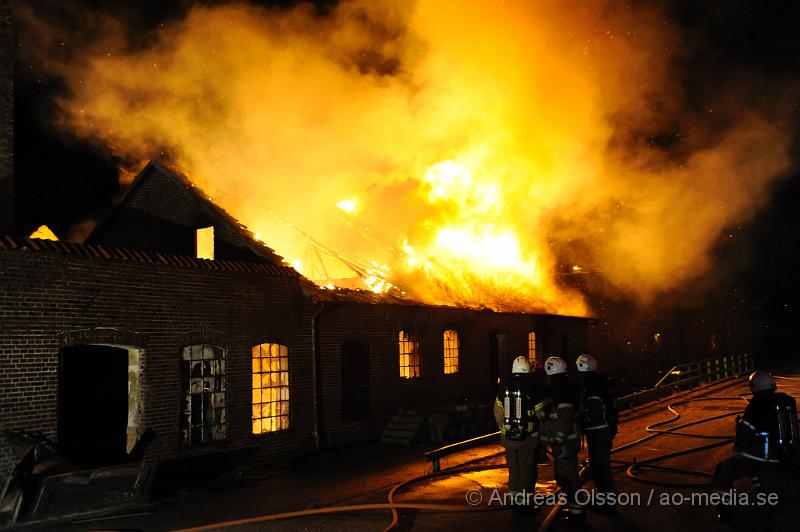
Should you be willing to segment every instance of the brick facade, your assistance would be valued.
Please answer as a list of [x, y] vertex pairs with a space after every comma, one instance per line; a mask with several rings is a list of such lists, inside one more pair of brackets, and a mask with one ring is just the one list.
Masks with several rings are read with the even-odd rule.
[[[334, 445], [373, 438], [380, 433], [387, 418], [399, 408], [422, 409], [432, 406], [465, 401], [490, 402], [496, 390], [491, 361], [493, 356], [498, 356], [496, 371], [501, 375], [508, 373], [515, 357], [528, 354], [528, 333], [535, 330], [540, 356], [558, 355], [573, 360], [587, 350], [588, 324], [587, 319], [545, 315], [507, 314], [458, 308], [440, 307], [332, 303], [319, 317], [320, 374], [321, 388], [321, 424], [328, 443]], [[366, 342], [370, 349], [370, 419], [358, 422], [342, 422], [341, 345], [351, 339]], [[420, 377], [413, 379], [400, 378], [398, 333], [401, 329], [410, 329], [416, 333], [420, 344]], [[459, 371], [453, 374], [444, 374], [443, 332], [448, 328], [458, 331], [460, 340]], [[505, 349], [492, 353], [491, 338], [498, 332], [504, 332], [506, 339]]]
[[[387, 418], [399, 408], [414, 408], [466, 401], [490, 402], [495, 389], [491, 359], [498, 358], [496, 371], [506, 374], [514, 357], [527, 354], [528, 331], [536, 331], [540, 356], [556, 354], [572, 359], [587, 347], [587, 320], [547, 315], [505, 314], [459, 308], [337, 302], [320, 303], [304, 295], [295, 276], [233, 270], [236, 265], [203, 261], [150, 264], [143, 255], [138, 262], [114, 259], [114, 250], [102, 249], [109, 257], [75, 256], [93, 247], [47, 244], [63, 253], [50, 252], [42, 243], [42, 249], [0, 249], [0, 423], [1, 427], [40, 431], [56, 440], [58, 436], [59, 353], [62, 348], [84, 345], [112, 345], [138, 349], [140, 369], [141, 426], [158, 434], [145, 455], [145, 460], [162, 460], [236, 449], [252, 449], [265, 456], [299, 453], [319, 445], [340, 445], [376, 437]], [[180, 354], [183, 346], [207, 342], [227, 348], [227, 436], [224, 441], [188, 447], [181, 443], [182, 384], [180, 380]], [[251, 436], [251, 347], [266, 341], [290, 347], [291, 429], [260, 436]], [[370, 418], [355, 422], [342, 422], [342, 344], [356, 339], [369, 345]], [[398, 330], [414, 330], [420, 342], [421, 373], [418, 379], [402, 379], [399, 373]], [[443, 330], [456, 329], [460, 337], [459, 372], [447, 376], [443, 370]], [[0, 478], [4, 478], [13, 462], [7, 448], [3, 449]], [[492, 338], [499, 331], [505, 335], [503, 350], [492, 349]]]
[[[250, 450], [263, 456], [296, 454], [324, 445], [339, 445], [375, 438], [397, 408], [421, 408], [465, 401], [491, 403], [498, 377], [507, 373], [514, 357], [528, 354], [528, 333], [535, 330], [541, 355], [561, 354], [571, 359], [587, 348], [587, 320], [547, 315], [506, 314], [460, 308], [423, 306], [391, 294], [321, 289], [301, 277], [229, 215], [213, 204], [176, 170], [151, 162], [141, 173], [121, 203], [97, 226], [86, 245], [30, 240], [21, 243], [0, 237], [0, 418], [0, 428], [39, 431], [58, 441], [60, 404], [59, 375], [65, 366], [59, 353], [74, 353], [73, 346], [110, 346], [127, 348], [129, 357], [128, 390], [129, 441], [149, 429], [157, 435], [143, 456], [146, 461], [187, 458], [223, 451]], [[183, 443], [181, 423], [186, 399], [181, 375], [183, 346], [209, 343], [226, 349], [225, 436], [223, 440], [192, 446]], [[264, 343], [285, 344], [289, 349], [290, 429], [252, 436], [252, 346]], [[360, 409], [358, 422], [342, 420], [343, 379], [358, 373], [368, 384], [368, 410]], [[420, 376], [412, 380], [400, 377], [398, 331], [412, 330], [420, 343]], [[215, 227], [215, 260], [194, 259], [195, 229], [210, 225]], [[443, 331], [458, 330], [460, 345], [458, 373], [444, 374]], [[354, 373], [342, 371], [343, 344], [358, 340], [361, 360], [369, 364], [368, 372], [357, 362]], [[0, 479], [4, 479], [13, 461], [7, 447], [0, 442]], [[118, 349], [98, 359], [81, 359], [88, 368], [114, 361]], [[78, 448], [86, 445], [85, 432], [80, 432]]]
[[[56, 440], [59, 350], [70, 345], [109, 344], [141, 349], [142, 425], [158, 434], [145, 455], [147, 461], [248, 447], [259, 448], [269, 454], [288, 454], [311, 448], [311, 335], [297, 278], [256, 273], [191, 268], [97, 259], [19, 249], [0, 249], [0, 386], [0, 427], [40, 431]], [[227, 348], [227, 404], [228, 433], [225, 441], [193, 447], [182, 446], [180, 430], [181, 410], [180, 354], [182, 346], [210, 341]], [[251, 347], [264, 342], [278, 342], [290, 346], [291, 429], [258, 437], [251, 435]], [[0, 479], [5, 477], [11, 464], [8, 450], [3, 450]]]

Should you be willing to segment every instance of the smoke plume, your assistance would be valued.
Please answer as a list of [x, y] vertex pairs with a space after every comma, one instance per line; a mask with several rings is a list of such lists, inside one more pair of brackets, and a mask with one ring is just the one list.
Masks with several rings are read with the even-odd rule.
[[[422, 300], [573, 313], [586, 313], [582, 298], [559, 283], [560, 274], [598, 270], [610, 288], [638, 301], [672, 290], [713, 269], [712, 249], [725, 232], [750, 217], [765, 201], [769, 183], [788, 169], [791, 132], [778, 121], [783, 94], [746, 75], [739, 86], [714, 86], [715, 105], [694, 101], [684, 88], [680, 59], [686, 54], [678, 31], [658, 8], [613, 2], [441, 1], [343, 1], [324, 11], [305, 4], [279, 10], [240, 3], [192, 7], [182, 18], [164, 24], [143, 44], [126, 37], [125, 20], [86, 17], [87, 37], [61, 54], [51, 52], [67, 37], [32, 11], [23, 14], [33, 54], [66, 84], [68, 95], [58, 100], [57, 128], [101, 145], [133, 167], [160, 155], [173, 160], [219, 203], [289, 260], [298, 259], [305, 274], [325, 281], [351, 274], [329, 259], [316, 263], [307, 239], [293, 225], [334, 251], [386, 274], [391, 281]], [[749, 104], [741, 88], [759, 82], [774, 106], [769, 111]]]

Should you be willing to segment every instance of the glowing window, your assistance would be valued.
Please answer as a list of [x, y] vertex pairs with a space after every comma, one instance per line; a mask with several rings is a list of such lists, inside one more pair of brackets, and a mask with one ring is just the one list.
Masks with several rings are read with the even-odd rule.
[[202, 228], [196, 230], [196, 257], [199, 258], [213, 260], [214, 258], [214, 226]]
[[401, 378], [409, 379], [418, 378], [420, 375], [420, 368], [419, 343], [415, 335], [408, 331], [399, 331], [399, 365]]
[[444, 347], [444, 374], [451, 374], [459, 372], [459, 337], [457, 331], [453, 330], [445, 330], [443, 335]]
[[272, 343], [264, 343], [252, 348], [252, 434], [259, 434], [289, 429], [289, 373], [288, 348], [283, 345]]
[[182, 441], [186, 444], [195, 444], [224, 439], [226, 434], [225, 351], [223, 347], [206, 344], [198, 344], [184, 347], [182, 351], [181, 372], [184, 399], [182, 421]]
[[537, 367], [536, 352], [536, 333], [532, 331], [528, 333], [528, 355], [530, 363], [532, 367]]

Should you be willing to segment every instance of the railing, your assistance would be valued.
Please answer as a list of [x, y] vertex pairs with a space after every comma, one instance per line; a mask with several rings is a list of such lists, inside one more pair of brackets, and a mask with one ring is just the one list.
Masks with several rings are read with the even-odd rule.
[[742, 375], [753, 370], [753, 362], [752, 355], [748, 353], [729, 355], [681, 364], [674, 366], [664, 374], [654, 387], [623, 396], [617, 399], [617, 404], [620, 409], [631, 408], [646, 403], [677, 391], [684, 390], [702, 384], [712, 383], [728, 378]]
[[500, 431], [488, 434], [460, 442], [454, 443], [425, 453], [426, 459], [432, 462], [433, 472], [440, 472], [440, 459], [445, 456], [460, 451], [475, 447], [500, 442]]

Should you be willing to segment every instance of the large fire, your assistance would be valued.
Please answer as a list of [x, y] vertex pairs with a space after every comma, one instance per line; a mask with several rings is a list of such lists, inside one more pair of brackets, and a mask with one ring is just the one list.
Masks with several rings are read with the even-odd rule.
[[[38, 58], [63, 77], [71, 94], [60, 100], [60, 128], [98, 142], [132, 167], [162, 152], [179, 165], [224, 207], [310, 277], [330, 287], [357, 271], [369, 288], [381, 292], [393, 286], [427, 302], [486, 306], [501, 310], [539, 310], [578, 314], [587, 312], [581, 296], [559, 285], [560, 274], [599, 270], [609, 286], [642, 300], [685, 283], [711, 268], [711, 249], [723, 231], [751, 215], [764, 199], [769, 182], [786, 167], [789, 136], [769, 115], [744, 108], [732, 87], [718, 87], [719, 103], [712, 109], [691, 108], [679, 84], [674, 29], [655, 8], [614, 2], [442, 1], [397, 2], [343, 1], [321, 14], [305, 3], [289, 9], [265, 9], [240, 3], [191, 9], [185, 19], [164, 25], [144, 46], [124, 41], [123, 21], [97, 20], [99, 40], [75, 48], [68, 58], [46, 52], [70, 40], [33, 13], [23, 14], [32, 41], [44, 41]], [[667, 131], [677, 131], [677, 150], [655, 141]]]

